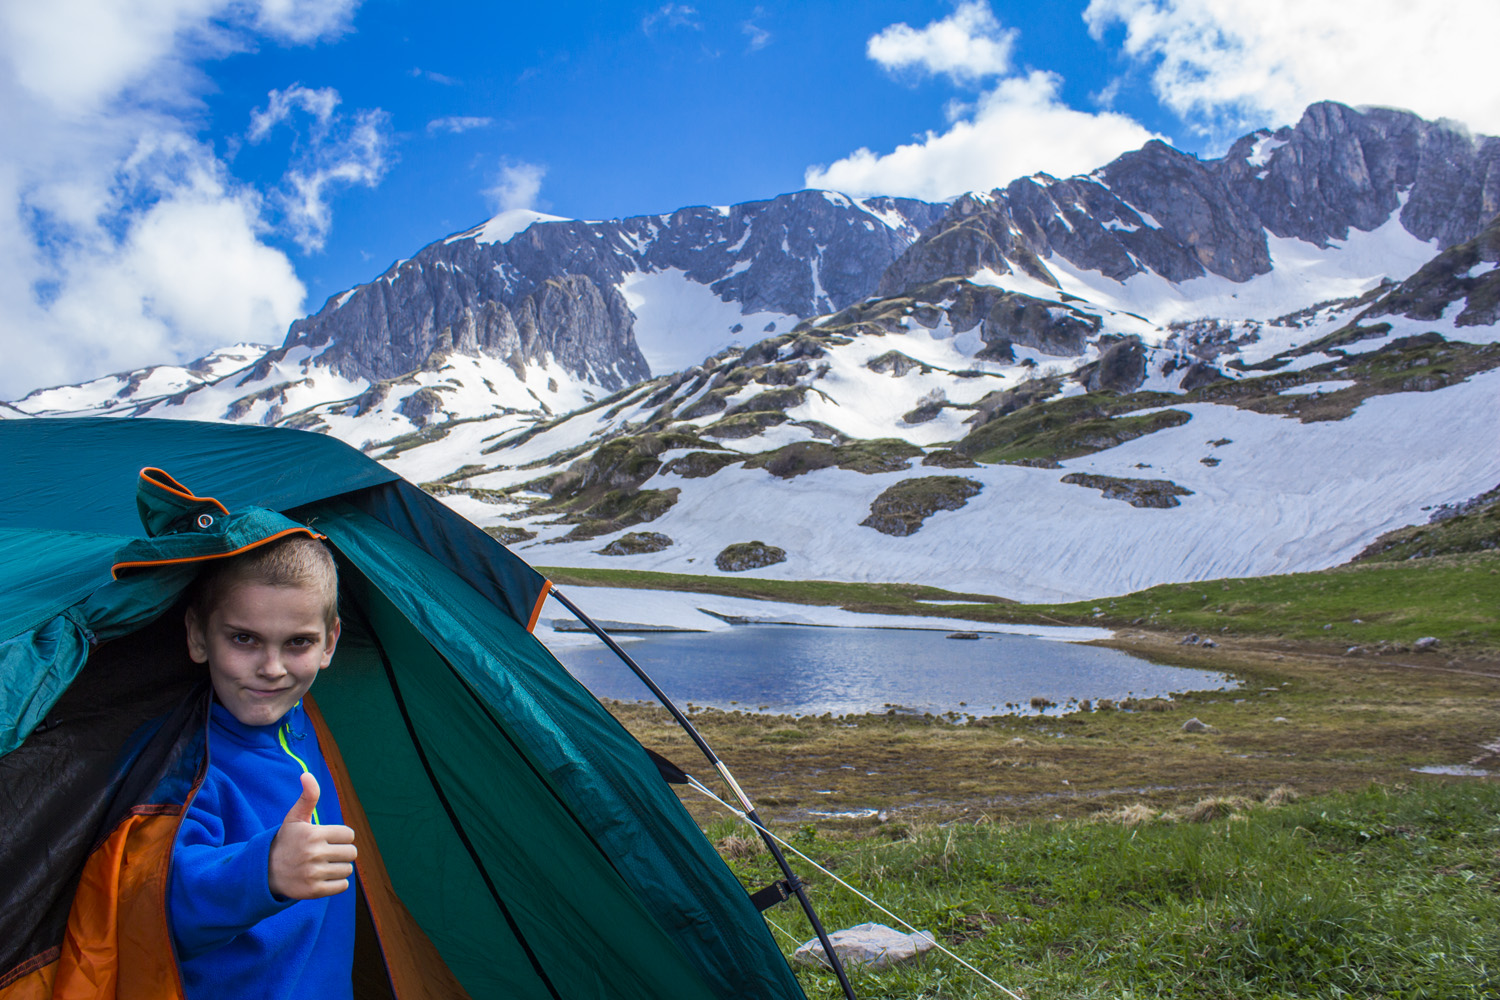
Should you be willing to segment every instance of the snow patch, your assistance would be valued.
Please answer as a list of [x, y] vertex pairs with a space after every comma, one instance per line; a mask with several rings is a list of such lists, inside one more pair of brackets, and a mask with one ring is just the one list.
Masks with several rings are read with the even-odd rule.
[[1277, 395], [1287, 396], [1292, 395], [1310, 395], [1328, 393], [1355, 386], [1357, 382], [1350, 380], [1329, 380], [1295, 386], [1281, 391]]
[[653, 373], [667, 373], [687, 368], [735, 343], [750, 343], [762, 339], [764, 327], [771, 323], [795, 325], [797, 316], [773, 312], [742, 313], [739, 303], [722, 300], [710, 287], [693, 280], [681, 269], [673, 268], [655, 272], [638, 272], [625, 276], [619, 287], [636, 319], [634, 329], [635, 338]]
[[476, 229], [452, 238], [448, 242], [469, 237], [482, 244], [504, 243], [536, 223], [571, 221], [565, 218], [541, 213], [526, 209], [514, 209], [497, 215]]
[[1271, 135], [1267, 135], [1256, 142], [1246, 160], [1247, 164], [1253, 167], [1263, 167], [1268, 163], [1275, 150], [1286, 144], [1288, 140], [1278, 139]]

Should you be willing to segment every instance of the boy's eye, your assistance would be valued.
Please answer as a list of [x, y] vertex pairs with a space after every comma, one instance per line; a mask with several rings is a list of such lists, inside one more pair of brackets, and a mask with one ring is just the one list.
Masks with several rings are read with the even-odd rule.
[[255, 642], [254, 637], [247, 633], [237, 633], [231, 636], [231, 643], [242, 645], [247, 645]]

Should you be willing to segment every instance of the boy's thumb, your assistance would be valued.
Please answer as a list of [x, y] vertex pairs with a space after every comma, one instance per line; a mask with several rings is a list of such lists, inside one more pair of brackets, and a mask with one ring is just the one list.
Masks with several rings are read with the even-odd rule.
[[320, 789], [317, 780], [312, 774], [304, 772], [301, 777], [302, 790], [300, 796], [286, 816], [283, 825], [296, 822], [310, 823], [320, 796]]

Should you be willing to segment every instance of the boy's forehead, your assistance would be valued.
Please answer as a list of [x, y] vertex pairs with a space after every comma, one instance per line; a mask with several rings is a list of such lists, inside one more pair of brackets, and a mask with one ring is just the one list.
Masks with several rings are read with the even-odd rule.
[[223, 619], [236, 619], [288, 615], [304, 615], [323, 619], [327, 603], [317, 587], [306, 585], [273, 585], [251, 579], [240, 579], [226, 582], [217, 592], [216, 601], [209, 611], [211, 615]]

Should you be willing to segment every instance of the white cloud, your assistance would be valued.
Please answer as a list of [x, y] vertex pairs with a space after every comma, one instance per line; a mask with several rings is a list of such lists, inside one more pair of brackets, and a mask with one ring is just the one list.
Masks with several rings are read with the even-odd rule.
[[770, 43], [772, 36], [770, 32], [756, 24], [751, 20], [747, 20], [741, 23], [741, 31], [747, 38], [747, 51], [757, 51], [765, 47]]
[[423, 79], [445, 86], [459, 86], [462, 82], [456, 78], [434, 71], [423, 69], [415, 66], [409, 73], [412, 78]]
[[493, 118], [489, 117], [459, 116], [451, 116], [432, 120], [427, 124], [426, 129], [429, 134], [444, 132], [452, 134], [460, 134], [467, 131], [487, 127], [493, 123]]
[[266, 109], [252, 110], [251, 124], [246, 137], [253, 144], [264, 139], [276, 125], [288, 120], [295, 110], [299, 109], [312, 116], [320, 127], [326, 127], [341, 99], [337, 90], [331, 87], [314, 90], [295, 84], [285, 90], [270, 90]]
[[349, 29], [360, 0], [260, 0], [255, 25], [267, 34], [298, 44], [307, 44], [336, 37]]
[[1003, 29], [986, 2], [972, 0], [960, 4], [949, 17], [930, 23], [920, 30], [903, 23], [892, 25], [868, 39], [867, 56], [889, 70], [917, 69], [932, 74], [945, 74], [958, 81], [972, 81], [1005, 73], [1009, 69], [1011, 52], [1017, 33], [1014, 29]]
[[[360, 111], [350, 119], [337, 113], [340, 96], [334, 88], [310, 89], [295, 84], [284, 90], [270, 90], [266, 108], [253, 110], [247, 139], [253, 143], [264, 140], [275, 126], [286, 122], [296, 135], [292, 164], [270, 199], [280, 211], [284, 226], [305, 253], [322, 250], [332, 226], [332, 211], [328, 200], [333, 189], [342, 186], [376, 186], [389, 168], [389, 116], [381, 110]], [[298, 111], [312, 119], [306, 129], [298, 128], [295, 121]]]
[[0, 348], [7, 362], [0, 374], [0, 399], [40, 386], [87, 379], [124, 368], [186, 360], [235, 341], [280, 342], [289, 323], [302, 314], [306, 291], [286, 255], [266, 244], [265, 198], [234, 179], [209, 144], [198, 141], [207, 80], [198, 66], [206, 60], [251, 48], [262, 35], [299, 45], [345, 30], [358, 0], [48, 0], [0, 3], [0, 197]]
[[804, 179], [807, 187], [832, 189], [856, 195], [886, 194], [940, 200], [973, 190], [989, 190], [1040, 170], [1062, 177], [1091, 170], [1154, 136], [1128, 116], [1111, 112], [1089, 113], [1073, 110], [1057, 99], [1058, 75], [1035, 70], [1027, 75], [1008, 78], [980, 97], [975, 105], [954, 110], [967, 111], [943, 132], [928, 131], [921, 140], [878, 155], [865, 147], [830, 165], [808, 168]]
[[1500, 4], [1492, 0], [1448, 0], [1430, 5], [1403, 0], [1368, 0], [1352, 5], [1342, 0], [1093, 0], [1083, 15], [1093, 36], [1101, 39], [1116, 25], [1124, 28], [1123, 52], [1151, 67], [1151, 86], [1159, 99], [1203, 134], [1222, 143], [1255, 126], [1294, 122], [1309, 103], [1322, 100], [1403, 107], [1429, 118], [1452, 117], [1489, 134], [1500, 134], [1500, 102], [1489, 70], [1500, 33]]
[[644, 16], [641, 22], [642, 31], [650, 36], [660, 24], [670, 28], [680, 28], [701, 29], [702, 25], [698, 18], [698, 10], [688, 4], [666, 3]]
[[496, 182], [482, 193], [496, 214], [518, 210], [535, 210], [538, 206], [538, 198], [547, 167], [543, 165], [521, 162], [513, 163], [502, 161]]

